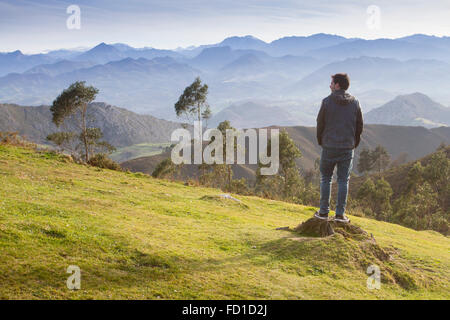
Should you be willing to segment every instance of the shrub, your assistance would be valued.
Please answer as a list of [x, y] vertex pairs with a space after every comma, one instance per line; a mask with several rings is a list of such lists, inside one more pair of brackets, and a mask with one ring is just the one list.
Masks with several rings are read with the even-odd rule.
[[157, 178], [163, 178], [172, 177], [175, 171], [175, 167], [170, 158], [166, 159], [165, 159], [159, 163], [153, 171], [152, 173], [152, 177]]
[[251, 192], [247, 182], [245, 178], [240, 178], [242, 179], [234, 179], [232, 180], [230, 185], [227, 185], [225, 192], [226, 191], [233, 193], [244, 195], [248, 195], [252, 193]]
[[101, 168], [109, 169], [118, 171], [122, 171], [122, 169], [120, 165], [111, 159], [105, 154], [101, 153], [99, 153], [90, 158], [88, 162], [89, 165]]
[[5, 144], [35, 149], [37, 148], [36, 144], [33, 143], [28, 141], [22, 137], [18, 135], [18, 132], [0, 132], [0, 144]]

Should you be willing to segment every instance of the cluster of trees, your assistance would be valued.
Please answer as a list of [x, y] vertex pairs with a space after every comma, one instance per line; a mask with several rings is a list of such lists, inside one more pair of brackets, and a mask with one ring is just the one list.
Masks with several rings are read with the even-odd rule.
[[363, 212], [368, 216], [372, 216], [379, 220], [386, 220], [391, 214], [391, 199], [393, 192], [390, 184], [384, 178], [378, 179], [375, 183], [369, 176], [358, 191], [357, 196]]
[[[197, 182], [201, 185], [211, 187], [219, 188], [227, 192], [248, 195], [254, 195], [277, 200], [312, 205], [318, 205], [320, 196], [319, 191], [318, 184], [315, 184], [302, 175], [296, 163], [296, 159], [301, 157], [301, 153], [286, 131], [282, 130], [279, 136], [279, 169], [277, 174], [273, 175], [263, 175], [259, 172], [263, 166], [260, 162], [256, 171], [256, 179], [255, 183], [250, 183], [245, 178], [237, 179], [233, 179], [233, 174], [232, 165], [228, 164], [202, 164], [198, 165], [199, 176]], [[159, 163], [152, 173], [152, 177], [174, 179], [183, 179], [182, 172], [184, 164], [176, 165], [169, 159], [165, 159]], [[233, 129], [228, 121], [224, 121], [219, 124], [217, 128], [224, 133], [226, 129]], [[226, 157], [226, 140], [223, 141], [223, 152]], [[270, 150], [271, 139], [268, 142], [268, 150]]]
[[445, 150], [440, 150], [434, 153], [426, 166], [417, 161], [408, 174], [406, 188], [399, 198], [393, 203], [393, 211], [392, 222], [399, 223], [418, 230], [432, 229], [448, 235], [450, 228], [449, 224], [450, 214], [449, 208], [450, 202], [450, 160], [447, 156]]
[[386, 170], [390, 163], [390, 157], [387, 151], [383, 146], [377, 145], [373, 150], [365, 148], [360, 153], [358, 162], [357, 167], [359, 173], [364, 174], [368, 173], [373, 171], [382, 172]]
[[[257, 195], [268, 198], [306, 204], [317, 205], [319, 201], [319, 193], [318, 184], [315, 184], [318, 172], [312, 172], [306, 177], [302, 176], [295, 161], [302, 154], [286, 131], [281, 131], [279, 138], [279, 169], [277, 174], [269, 176], [261, 175], [260, 171], [262, 166], [259, 162], [256, 174], [256, 183], [250, 184], [245, 178], [233, 179], [232, 164], [202, 164], [198, 165], [199, 176], [198, 183], [205, 186], [216, 187], [228, 192]], [[201, 80], [197, 77], [193, 83], [185, 89], [175, 105], [175, 111], [177, 116], [186, 118], [190, 121], [199, 120], [208, 120], [211, 114], [207, 99], [208, 88], [206, 84], [202, 85]], [[151, 176], [173, 179], [182, 178], [183, 165], [175, 165], [169, 158], [159, 163], [153, 172]], [[235, 130], [228, 121], [222, 121], [217, 128], [226, 137], [226, 129]], [[223, 154], [226, 159], [226, 139], [223, 139]], [[268, 151], [272, 141], [268, 140]], [[235, 140], [234, 146], [238, 145]]]
[[95, 120], [90, 112], [90, 104], [95, 98], [99, 90], [91, 86], [86, 86], [85, 81], [79, 81], [72, 84], [66, 89], [54, 100], [50, 110], [52, 114], [52, 121], [58, 127], [66, 127], [68, 120], [76, 126], [77, 131], [65, 131], [55, 132], [47, 136], [47, 139], [58, 147], [60, 151], [69, 153], [76, 161], [83, 162], [96, 166], [119, 170], [121, 169], [119, 165], [106, 156], [116, 149], [107, 142], [102, 140], [103, 134], [99, 128], [93, 127], [90, 124]]
[[404, 186], [401, 190], [397, 190], [398, 194], [397, 199], [392, 199], [393, 191], [389, 183], [382, 178], [375, 182], [370, 178], [367, 179], [358, 191], [356, 199], [357, 201], [356, 205], [368, 216], [372, 216], [378, 219], [400, 224], [418, 230], [434, 230], [447, 235], [450, 231], [450, 226], [449, 222], [450, 214], [449, 210], [450, 200], [450, 161], [444, 148], [440, 147], [431, 157], [425, 167], [419, 160], [409, 169]]
[[[254, 187], [254, 194], [268, 198], [310, 205], [318, 205], [320, 198], [319, 186], [314, 184], [312, 180], [308, 180], [305, 176], [302, 176], [296, 163], [296, 159], [301, 157], [301, 152], [285, 130], [281, 130], [279, 137], [279, 169], [277, 174], [268, 176], [260, 174], [261, 164], [258, 164], [258, 168], [256, 172], [256, 183]], [[270, 140], [267, 148], [270, 150]]]

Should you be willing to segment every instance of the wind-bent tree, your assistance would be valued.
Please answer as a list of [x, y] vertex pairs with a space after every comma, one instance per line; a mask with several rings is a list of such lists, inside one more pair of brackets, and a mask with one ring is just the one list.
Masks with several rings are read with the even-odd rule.
[[[50, 110], [52, 113], [52, 120], [59, 128], [67, 118], [73, 118], [76, 126], [80, 129], [78, 136], [80, 143], [76, 149], [82, 149], [81, 156], [89, 163], [89, 157], [94, 155], [96, 149], [101, 149], [110, 152], [115, 149], [105, 141], [100, 141], [103, 135], [99, 128], [89, 128], [87, 123], [88, 121], [88, 109], [89, 105], [96, 97], [98, 90], [92, 86], [86, 86], [84, 81], [79, 81], [72, 84], [66, 89], [54, 100]], [[61, 147], [75, 138], [74, 133], [66, 132], [62, 132], [50, 135], [46, 138]]]
[[203, 86], [199, 77], [198, 76], [190, 86], [186, 87], [183, 93], [175, 104], [175, 110], [178, 117], [186, 116], [186, 118], [190, 121], [196, 120], [201, 121], [202, 119], [206, 120], [210, 118], [211, 114], [210, 108], [207, 102], [208, 87], [205, 83]]
[[52, 142], [57, 146], [59, 147], [59, 151], [61, 152], [65, 150], [67, 150], [71, 152], [71, 153], [75, 152], [75, 147], [73, 143], [76, 137], [76, 133], [72, 132], [55, 132], [53, 133], [52, 133], [47, 136], [47, 140]]

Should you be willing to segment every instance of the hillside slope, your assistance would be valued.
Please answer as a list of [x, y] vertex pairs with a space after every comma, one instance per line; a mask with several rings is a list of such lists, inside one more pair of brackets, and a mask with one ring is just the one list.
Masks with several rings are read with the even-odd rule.
[[[132, 112], [128, 110], [100, 102], [96, 102], [91, 104], [89, 116], [93, 117], [94, 121], [89, 124], [102, 130], [105, 140], [116, 147], [128, 146], [141, 143], [158, 143], [169, 142], [172, 131], [181, 127], [180, 123], [173, 122], [156, 118], [150, 115], [143, 115]], [[0, 104], [0, 113], [3, 115], [0, 119], [0, 131], [16, 131], [22, 136], [26, 136], [28, 140], [39, 143], [44, 144], [48, 143], [46, 136], [51, 133], [58, 131], [76, 131], [78, 130], [74, 122], [70, 120], [67, 121], [67, 129], [57, 128], [51, 121], [52, 117], [49, 106], [29, 107], [31, 106], [20, 106], [12, 104]]]
[[[386, 148], [392, 159], [395, 159], [403, 153], [407, 154], [409, 160], [415, 160], [435, 151], [442, 141], [448, 145], [450, 142], [450, 127], [444, 127], [428, 129], [421, 127], [380, 125], [374, 124], [369, 124], [364, 126], [361, 142], [355, 152], [356, 158], [355, 163], [357, 163], [359, 153], [365, 148], [374, 149], [379, 143]], [[272, 126], [272, 128], [286, 129], [288, 133], [302, 153], [302, 157], [297, 160], [299, 167], [305, 169], [310, 169], [314, 167], [315, 160], [320, 157], [322, 148], [317, 144], [316, 127], [294, 126], [285, 127], [279, 126]], [[154, 155], [130, 159], [121, 163], [123, 167], [135, 172], [151, 173], [159, 162], [171, 156], [170, 153]], [[251, 180], [255, 179], [254, 173], [256, 169], [256, 165], [234, 165], [234, 177], [239, 179], [243, 177]], [[191, 177], [194, 175], [190, 174], [187, 176]], [[356, 170], [356, 164], [353, 169]], [[247, 168], [244, 170], [239, 170], [243, 168]]]
[[[141, 174], [125, 173], [77, 165], [58, 155], [9, 146], [0, 145], [0, 291], [0, 299], [68, 299], [222, 299], [347, 299], [426, 298], [449, 299], [450, 240], [436, 232], [418, 232], [400, 226], [368, 219], [352, 217], [353, 222], [373, 234], [378, 244], [363, 242], [337, 234], [327, 238], [306, 238], [294, 233], [274, 229], [284, 226], [295, 226], [313, 215], [314, 208], [251, 197], [237, 196], [241, 203], [218, 197], [220, 190], [194, 187], [150, 178]], [[380, 265], [382, 284], [380, 290], [368, 290], [366, 268], [372, 264]], [[66, 288], [67, 268], [71, 264], [81, 268], [81, 290], [71, 291]]]
[[[161, 152], [163, 153], [148, 156], [144, 156], [133, 159], [120, 163], [121, 167], [126, 170], [129, 170], [133, 172], [139, 172], [151, 175], [158, 164], [162, 161], [171, 157], [171, 152]], [[255, 174], [257, 167], [256, 165], [250, 165], [232, 164], [231, 166], [233, 173], [233, 178], [239, 179], [244, 178], [248, 181], [254, 182], [255, 178], [256, 178]], [[187, 164], [182, 167], [180, 174], [181, 174], [183, 178], [192, 178], [197, 179], [201, 174], [198, 165], [192, 164]]]

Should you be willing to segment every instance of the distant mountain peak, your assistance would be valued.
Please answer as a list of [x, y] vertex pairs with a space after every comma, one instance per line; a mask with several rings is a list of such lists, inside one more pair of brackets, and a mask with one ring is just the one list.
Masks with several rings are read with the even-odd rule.
[[111, 51], [115, 51], [117, 50], [113, 45], [109, 45], [103, 42], [88, 51], [103, 51], [107, 50]]
[[397, 125], [418, 126], [423, 126], [429, 128], [450, 125], [450, 109], [432, 100], [431, 98], [424, 94], [419, 92], [415, 92], [410, 94], [399, 95], [392, 100], [381, 106], [372, 110], [365, 115], [366, 122], [371, 123]]
[[305, 36], [308, 38], [333, 38], [346, 39], [345, 37], [334, 34], [321, 33], [317, 33], [309, 36]]
[[437, 102], [433, 100], [428, 96], [427, 95], [420, 92], [415, 92], [413, 93], [400, 95], [395, 98], [394, 101], [405, 101], [410, 104], [413, 105], [425, 105], [425, 103], [428, 107], [430, 106], [437, 107], [442, 108], [440, 107], [446, 108]]
[[228, 37], [218, 44], [220, 46], [229, 46], [233, 48], [234, 49], [257, 49], [264, 48], [267, 44], [267, 43], [251, 35], [247, 35], [245, 36], [236, 36]]
[[428, 96], [420, 92], [413, 92], [413, 93], [401, 95], [397, 96], [396, 98], [400, 99], [409, 98], [407, 97], [420, 98], [425, 98], [431, 101], [433, 100]]
[[98, 63], [106, 63], [115, 60], [119, 60], [123, 57], [123, 53], [119, 50], [113, 46], [103, 42], [89, 50], [77, 56], [77, 58], [84, 60], [91, 61]]
[[251, 35], [246, 35], [244, 36], [233, 36], [225, 38], [224, 41], [227, 40], [246, 39], [255, 40], [261, 41], [263, 41]]
[[19, 50], [17, 50], [12, 52], [11, 51], [10, 55], [15, 56], [21, 56], [24, 54]]

